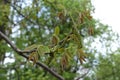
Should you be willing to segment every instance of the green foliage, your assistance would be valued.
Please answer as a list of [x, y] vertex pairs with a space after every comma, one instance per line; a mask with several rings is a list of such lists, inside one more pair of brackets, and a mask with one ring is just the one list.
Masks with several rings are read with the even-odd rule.
[[[8, 37], [11, 33], [11, 30], [8, 26], [9, 22], [8, 18], [10, 13], [10, 5], [5, 2], [7, 1], [0, 0], [0, 31], [7, 35]], [[7, 46], [4, 40], [3, 40], [1, 36], [0, 35], [0, 66], [3, 66], [1, 64], [3, 64], [5, 59], [5, 56], [6, 52], [10, 50], [8, 47], [8, 44]], [[4, 78], [6, 79], [5, 76]], [[1, 75], [1, 77], [2, 77], [2, 76]]]
[[0, 69], [0, 73], [1, 73], [3, 74], [0, 74], [0, 78], [3, 80], [6, 80], [7, 78], [7, 74], [6, 76], [7, 71], [4, 69]]
[[119, 74], [119, 67], [118, 67], [120, 62], [119, 59], [120, 58], [120, 54], [118, 54], [112, 53], [114, 54], [110, 54], [105, 57], [101, 56], [100, 55], [99, 60], [100, 60], [98, 66], [95, 71], [95, 75], [97, 79], [102, 80], [117, 80], [118, 79], [119, 80], [120, 78], [118, 74]]
[[[4, 5], [6, 13], [7, 14], [3, 14], [3, 9], [1, 11], [2, 5], [0, 7], [0, 13], [2, 13], [0, 17], [0, 24], [4, 24], [4, 23], [8, 26], [6, 22], [10, 23], [9, 26], [17, 25], [15, 27], [5, 28], [9, 30], [8, 31], [12, 30], [10, 38], [12, 39], [17, 46], [19, 48], [23, 50], [34, 50], [34, 52], [29, 53], [31, 54], [23, 53], [29, 56], [29, 58], [27, 61], [21, 57], [16, 54], [17, 53], [13, 54], [14, 52], [10, 50], [9, 53], [14, 55], [12, 56], [15, 60], [14, 65], [6, 65], [8, 68], [6, 70], [10, 68], [8, 67], [14, 66], [20, 66], [16, 68], [19, 73], [15, 72], [14, 72], [10, 75], [14, 76], [10, 79], [15, 80], [16, 80], [18, 75], [21, 80], [29, 80], [27, 79], [36, 80], [50, 80], [48, 79], [57, 80], [53, 76], [45, 71], [38, 67], [38, 66], [34, 64], [39, 61], [42, 62], [65, 78], [65, 80], [71, 80], [76, 79], [74, 78], [78, 76], [77, 71], [79, 71], [79, 68], [82, 67], [86, 69], [91, 68], [92, 61], [96, 58], [95, 57], [92, 50], [96, 50], [95, 49], [91, 49], [91, 45], [94, 41], [95, 38], [103, 34], [107, 30], [107, 26], [105, 26], [94, 19], [91, 14], [91, 13], [95, 12], [90, 0], [31, 0], [29, 4], [25, 5], [27, 2], [27, 0], [23, 1], [18, 0], [18, 3], [13, 0], [12, 6], [8, 5]], [[5, 19], [4, 15], [10, 16], [10, 21], [6, 18]], [[2, 53], [2, 49], [7, 49], [8, 48], [3, 46], [1, 47], [0, 48]], [[20, 62], [26, 62], [29, 61], [29, 64], [25, 63], [23, 64]], [[30, 60], [33, 60], [33, 64], [32, 66]], [[87, 40], [87, 43], [84, 43], [84, 40]], [[86, 78], [84, 79], [89, 80], [87, 76]], [[10, 9], [11, 6], [14, 9]], [[16, 3], [15, 6], [13, 3]], [[88, 54], [85, 53], [90, 53]]]
[[3, 27], [4, 24], [7, 28], [8, 18], [10, 12], [10, 8], [9, 4], [6, 4], [5, 1], [3, 1], [1, 0], [0, 3], [1, 1], [0, 6], [0, 27]]

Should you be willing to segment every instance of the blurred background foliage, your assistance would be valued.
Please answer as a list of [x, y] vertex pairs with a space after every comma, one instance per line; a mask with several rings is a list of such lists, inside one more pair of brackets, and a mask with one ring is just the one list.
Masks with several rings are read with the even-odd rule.
[[[39, 45], [40, 51], [38, 48], [40, 59], [39, 57], [38, 61], [42, 62], [61, 75], [67, 80], [120, 80], [119, 73], [119, 41], [120, 43], [119, 35], [113, 32], [109, 26], [104, 24], [100, 23], [100, 21], [94, 19], [92, 15], [93, 14], [95, 9], [92, 5], [90, 0], [28, 0], [0, 0], [0, 31], [1, 31], [9, 37], [12, 41], [14, 43], [18, 46], [17, 47], [23, 50], [34, 44]], [[46, 71], [36, 65], [33, 65], [33, 64], [22, 57], [16, 54], [4, 40], [0, 37], [0, 79], [3, 80], [50, 80], [48, 79], [57, 80], [54, 76], [50, 74]], [[43, 54], [51, 51], [55, 52], [52, 54]], [[67, 35], [69, 37], [66, 39]], [[63, 43], [60, 42], [63, 41]], [[61, 47], [62, 44], [62, 49]]]

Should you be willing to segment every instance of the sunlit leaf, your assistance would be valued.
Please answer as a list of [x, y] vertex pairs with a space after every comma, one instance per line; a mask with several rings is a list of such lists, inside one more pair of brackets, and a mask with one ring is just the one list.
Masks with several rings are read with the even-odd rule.
[[27, 47], [23, 50], [30, 50], [34, 49], [38, 47], [38, 45], [34, 44], [32, 45]]
[[40, 45], [37, 47], [37, 51], [39, 55], [40, 53], [40, 55], [46, 53], [50, 53], [50, 50], [48, 46]]
[[59, 35], [60, 31], [59, 27], [57, 27], [59, 26], [55, 27], [55, 32], [54, 33], [55, 35]]

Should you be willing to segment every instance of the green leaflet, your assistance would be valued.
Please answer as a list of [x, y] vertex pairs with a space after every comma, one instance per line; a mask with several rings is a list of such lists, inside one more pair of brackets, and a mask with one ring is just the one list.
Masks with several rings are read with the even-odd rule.
[[33, 45], [27, 47], [23, 50], [31, 50], [37, 48], [39, 46], [37, 44], [33, 44]]
[[39, 55], [40, 53], [40, 55], [46, 53], [50, 53], [50, 50], [48, 46], [40, 45], [37, 47], [37, 51]]
[[30, 46], [25, 48], [24, 50], [27, 50], [38, 49], [36, 50], [38, 54], [49, 53], [50, 53], [50, 50], [48, 46], [40, 45], [38, 45], [34, 44]]
[[54, 33], [55, 35], [59, 35], [60, 31], [59, 27], [57, 27], [59, 26], [55, 27], [55, 32]]

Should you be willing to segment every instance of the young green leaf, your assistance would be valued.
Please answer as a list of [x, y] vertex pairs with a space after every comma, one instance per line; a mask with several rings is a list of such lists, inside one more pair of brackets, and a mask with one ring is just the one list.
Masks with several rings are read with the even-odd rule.
[[27, 47], [23, 50], [30, 50], [34, 49], [38, 47], [38, 45], [34, 44], [32, 45]]
[[57, 27], [59, 26], [55, 27], [55, 32], [54, 33], [55, 35], [59, 35], [60, 31], [59, 27]]
[[37, 49], [38, 54], [41, 54], [39, 55], [46, 53], [50, 53], [50, 50], [48, 46], [40, 45], [39, 45]]

